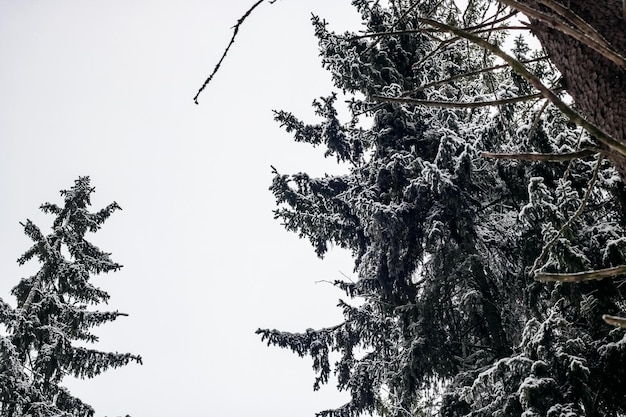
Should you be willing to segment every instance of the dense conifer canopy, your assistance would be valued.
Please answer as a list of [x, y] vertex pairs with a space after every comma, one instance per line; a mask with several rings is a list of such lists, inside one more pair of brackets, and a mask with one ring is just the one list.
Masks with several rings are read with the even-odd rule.
[[[587, 150], [601, 147], [593, 137], [569, 121], [556, 107], [539, 99], [533, 86], [475, 43], [424, 26], [427, 19], [466, 29], [501, 47], [505, 39], [502, 19], [509, 11], [488, 1], [470, 1], [467, 10], [459, 10], [453, 1], [388, 2], [353, 0], [362, 17], [367, 33], [333, 33], [321, 17], [312, 17], [324, 67], [331, 72], [336, 87], [348, 96], [349, 120], [339, 120], [336, 93], [330, 93], [312, 104], [320, 121], [312, 125], [285, 111], [277, 111], [274, 118], [299, 141], [325, 147], [326, 155], [349, 167], [349, 174], [311, 178], [307, 173], [282, 174], [277, 167], [271, 189], [279, 206], [274, 215], [288, 229], [309, 240], [320, 257], [334, 244], [354, 254], [356, 282], [335, 281], [347, 298], [338, 302], [345, 320], [333, 327], [294, 333], [259, 328], [263, 341], [312, 358], [316, 390], [335, 373], [339, 389], [350, 393], [350, 401], [341, 407], [319, 412], [326, 416], [356, 416], [367, 412], [388, 416], [616, 416], [625, 414], [626, 344], [623, 332], [602, 322], [602, 314], [624, 315], [626, 306], [620, 280], [542, 283], [534, 279], [549, 273], [571, 273], [615, 267], [624, 263], [624, 187], [609, 162]], [[538, 79], [560, 95], [560, 75], [540, 51], [532, 51], [521, 35], [514, 40], [511, 55]], [[481, 152], [518, 154], [517, 160], [486, 159]], [[558, 159], [557, 155], [577, 154], [581, 158], [562, 157], [559, 162], [525, 161], [521, 159]], [[490, 107], [476, 102], [496, 102]]]

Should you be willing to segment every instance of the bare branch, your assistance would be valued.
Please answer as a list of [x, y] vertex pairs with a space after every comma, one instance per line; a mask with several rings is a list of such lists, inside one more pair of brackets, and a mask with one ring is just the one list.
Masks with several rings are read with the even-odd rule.
[[413, 29], [409, 30], [394, 31], [382, 32], [373, 32], [355, 36], [347, 39], [351, 41], [369, 38], [380, 38], [390, 36], [396, 36], [409, 35], [421, 33], [434, 32], [439, 32], [435, 29]]
[[595, 155], [599, 151], [590, 149], [584, 149], [579, 151], [559, 154], [553, 153], [498, 153], [482, 152], [480, 155], [487, 158], [496, 159], [519, 160], [528, 161], [561, 162], [579, 158], [583, 158]]
[[535, 280], [543, 282], [578, 282], [594, 280], [600, 280], [623, 274], [626, 274], [626, 265], [619, 265], [621, 266], [597, 270], [574, 273], [543, 273], [543, 272], [535, 274]]
[[480, 33], [490, 32], [489, 33], [496, 31], [517, 30], [530, 30], [530, 27], [526, 26], [527, 25], [513, 26], [508, 26], [505, 25], [501, 26], [493, 27], [477, 30], [472, 31], [470, 32], [475, 34]]
[[535, 94], [515, 97], [490, 101], [472, 102], [458, 102], [436, 101], [416, 99], [401, 97], [389, 97], [374, 95], [370, 99], [390, 103], [396, 103], [420, 105], [432, 107], [455, 108], [476, 108], [490, 106], [509, 104], [518, 102], [544, 98], [543, 93], [537, 93]]
[[540, 122], [542, 113], [543, 113], [550, 103], [550, 101], [546, 100], [543, 104], [539, 111], [536, 114], [530, 129], [528, 133], [528, 138], [529, 140], [533, 138], [536, 132]]
[[451, 38], [443, 41], [439, 43], [436, 48], [431, 51], [427, 54], [419, 61], [411, 65], [413, 70], [419, 68], [426, 62], [430, 59], [443, 51], [450, 45], [461, 39], [462, 38], [456, 37]]
[[[369, 38], [380, 38], [390, 36], [397, 36], [419, 34], [430, 34], [434, 32], [440, 32], [436, 29], [431, 29], [419, 28], [421, 29], [416, 29], [396, 31], [376, 32], [367, 33], [360, 35], [354, 36], [347, 39], [350, 41]], [[496, 31], [503, 30], [529, 30], [529, 28], [525, 26], [496, 26], [498, 27], [485, 28], [471, 31], [471, 33], [480, 33]], [[443, 40], [437, 39], [438, 41], [443, 42]]]
[[506, 15], [496, 19], [492, 21], [490, 21], [491, 19], [496, 17], [498, 15], [497, 14], [493, 16], [488, 19], [483, 23], [470, 27], [468, 27], [464, 28], [464, 30], [472, 32], [472, 31], [496, 24], [508, 20], [508, 19], [513, 17], [519, 13], [517, 10], [512, 10], [511, 12]]
[[[425, 84], [414, 89], [412, 92], [418, 92], [428, 88], [447, 83], [460, 79], [476, 75], [487, 72], [509, 67], [509, 64], [502, 64], [481, 69], [457, 75], [443, 80], [435, 81]], [[524, 64], [536, 62], [541, 60], [548, 59], [548, 56], [544, 56], [529, 60], [521, 61], [520, 63]]]
[[[220, 68], [222, 63], [223, 62], [231, 47], [234, 43], [236, 37], [239, 31], [240, 27], [247, 17], [252, 13], [255, 8], [261, 4], [264, 0], [258, 0], [237, 22], [233, 29], [233, 34], [229, 43], [223, 52], [222, 56], [209, 76], [204, 82], [194, 97], [195, 104], [199, 104], [198, 99], [199, 96], [211, 81]], [[272, 3], [276, 0], [269, 2]]]
[[624, 318], [616, 316], [606, 315], [606, 314], [602, 316], [602, 319], [608, 324], [612, 325], [616, 327], [625, 328], [626, 330], [626, 318]]
[[335, 285], [335, 282], [327, 280], [318, 280], [313, 282], [316, 284], [318, 284], [322, 283], [326, 284]]

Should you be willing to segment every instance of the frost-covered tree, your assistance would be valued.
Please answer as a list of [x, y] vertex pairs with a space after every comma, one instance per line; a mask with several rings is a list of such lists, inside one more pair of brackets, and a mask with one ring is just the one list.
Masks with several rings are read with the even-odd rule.
[[[614, 416], [626, 413], [626, 398], [619, 382], [625, 379], [626, 350], [623, 334], [600, 321], [601, 313], [623, 314], [626, 300], [616, 281], [595, 281], [582, 284], [536, 282], [534, 273], [572, 272], [616, 266], [624, 263], [624, 233], [623, 186], [607, 161], [590, 158], [598, 144], [551, 105], [544, 105], [531, 82], [499, 64], [472, 39], [463, 40], [446, 29], [435, 33], [432, 27], [457, 27], [497, 46], [503, 42], [505, 9], [493, 9], [490, 1], [470, 1], [467, 10], [459, 11], [453, 1], [390, 2], [387, 8], [377, 1], [352, 1], [362, 16], [367, 33], [332, 33], [320, 17], [313, 18], [323, 64], [332, 74], [336, 87], [349, 96], [350, 121], [339, 120], [335, 93], [313, 102], [321, 123], [307, 124], [289, 112], [276, 111], [276, 120], [299, 141], [326, 147], [326, 155], [348, 165], [349, 174], [312, 178], [305, 173], [284, 176], [277, 171], [271, 189], [280, 205], [275, 214], [288, 229], [309, 240], [320, 257], [334, 244], [354, 254], [356, 281], [335, 283], [348, 296], [361, 302], [339, 301], [345, 320], [336, 326], [296, 334], [260, 328], [261, 339], [313, 359], [316, 390], [335, 372], [339, 389], [349, 392], [352, 399], [341, 407], [320, 413], [329, 416], [354, 416], [369, 412], [392, 416], [434, 415], [455, 416], [577, 415]], [[517, 38], [511, 55], [556, 95], [560, 93], [559, 76], [540, 53], [532, 55], [522, 38]], [[492, 157], [503, 153], [540, 162], [506, 161], [483, 157], [482, 151], [490, 151]], [[332, 364], [333, 351], [339, 359]]]
[[41, 264], [39, 271], [31, 277], [22, 279], [11, 291], [17, 300], [17, 307], [13, 308], [0, 299], [0, 321], [6, 328], [6, 334], [0, 336], [0, 416], [5, 417], [33, 417], [56, 416], [88, 417], [95, 415], [92, 407], [73, 396], [60, 384], [64, 377], [92, 378], [108, 369], [126, 365], [132, 361], [141, 363], [141, 357], [133, 354], [104, 352], [87, 347], [99, 339], [92, 332], [92, 328], [125, 315], [117, 311], [103, 312], [89, 308], [109, 300], [109, 295], [91, 281], [94, 275], [120, 270], [122, 266], [111, 260], [110, 255], [86, 240], [87, 234], [97, 232], [108, 217], [120, 207], [114, 202], [98, 212], [89, 212], [91, 194], [95, 191], [88, 177], [80, 177], [71, 189], [60, 191], [65, 200], [62, 206], [51, 203], [42, 204], [41, 210], [54, 216], [52, 232], [46, 235], [28, 219], [23, 225], [25, 233], [35, 243], [18, 260], [19, 265], [35, 259]]

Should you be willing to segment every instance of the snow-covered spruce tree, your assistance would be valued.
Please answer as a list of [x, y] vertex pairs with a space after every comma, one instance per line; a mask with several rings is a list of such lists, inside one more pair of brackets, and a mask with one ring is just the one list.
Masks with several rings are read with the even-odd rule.
[[98, 231], [104, 222], [119, 206], [114, 202], [98, 212], [89, 212], [90, 196], [94, 191], [88, 177], [80, 177], [71, 189], [60, 191], [64, 199], [64, 206], [48, 203], [41, 205], [41, 210], [55, 216], [51, 234], [46, 235], [28, 219], [23, 225], [25, 233], [35, 244], [17, 260], [22, 265], [35, 257], [42, 266], [34, 276], [22, 279], [12, 292], [17, 297], [17, 308], [13, 308], [0, 300], [0, 322], [7, 328], [7, 334], [0, 337], [0, 413], [1, 417], [94, 416], [93, 408], [72, 395], [60, 384], [65, 376], [71, 375], [80, 378], [91, 378], [108, 369], [126, 365], [132, 361], [141, 363], [141, 357], [137, 355], [105, 352], [83, 347], [87, 344], [97, 342], [99, 338], [90, 331], [95, 326], [114, 320], [125, 313], [93, 311], [88, 307], [108, 301], [109, 295], [91, 282], [92, 275], [120, 270], [122, 266], [112, 261], [109, 255], [86, 240], [86, 233]]
[[[554, 108], [531, 101], [507, 100], [534, 94], [530, 85], [506, 69], [482, 70], [495, 65], [490, 56], [472, 44], [421, 29], [420, 18], [433, 19], [480, 33], [494, 43], [501, 42], [502, 30], [483, 32], [500, 17], [488, 16], [490, 1], [475, 1], [461, 14], [452, 1], [391, 2], [388, 9], [376, 1], [354, 0], [369, 34], [330, 33], [322, 19], [313, 19], [324, 65], [332, 73], [336, 86], [353, 97], [349, 103], [353, 119], [342, 124], [335, 108], [336, 94], [316, 101], [313, 106], [323, 122], [309, 125], [287, 112], [278, 111], [275, 118], [300, 141], [327, 148], [326, 154], [349, 166], [349, 174], [312, 178], [306, 174], [276, 175], [271, 188], [280, 206], [275, 213], [287, 228], [310, 240], [320, 257], [332, 244], [351, 250], [355, 259], [356, 282], [335, 282], [348, 296], [362, 299], [356, 306], [340, 300], [345, 321], [333, 327], [296, 333], [259, 329], [263, 341], [312, 357], [316, 389], [328, 382], [331, 371], [336, 373], [339, 389], [350, 392], [351, 400], [341, 407], [319, 413], [330, 416], [354, 416], [369, 412], [392, 416], [442, 415], [446, 416], [617, 415], [626, 411], [625, 397], [616, 381], [624, 380], [624, 371], [614, 363], [624, 363], [625, 345], [621, 335], [599, 321], [600, 314], [623, 312], [625, 299], [615, 283], [602, 281], [578, 285], [537, 283], [530, 272], [545, 243], [551, 240], [580, 204], [592, 175], [594, 161], [576, 160], [569, 163], [505, 162], [482, 158], [479, 151], [563, 153], [578, 151], [589, 140]], [[575, 271], [624, 263], [624, 213], [614, 194], [620, 192], [612, 169], [602, 164], [599, 179], [584, 211], [538, 264], [540, 271]], [[538, 56], [526, 56], [529, 48], [518, 38], [513, 53], [546, 83], [556, 85], [558, 77]], [[360, 128], [357, 115], [373, 114], [371, 128]], [[496, 108], [468, 104], [496, 100]], [[331, 365], [330, 352], [337, 353], [339, 360]]]

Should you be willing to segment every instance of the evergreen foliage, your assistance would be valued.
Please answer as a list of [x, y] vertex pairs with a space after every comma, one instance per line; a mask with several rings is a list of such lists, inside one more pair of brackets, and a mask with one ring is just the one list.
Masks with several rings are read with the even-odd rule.
[[[321, 122], [309, 125], [287, 111], [276, 111], [275, 118], [296, 140], [327, 148], [325, 154], [350, 167], [348, 174], [312, 178], [305, 173], [275, 175], [271, 188], [279, 206], [274, 215], [290, 230], [309, 240], [320, 257], [332, 244], [352, 251], [355, 261], [356, 282], [334, 282], [353, 302], [339, 300], [345, 321], [333, 327], [294, 333], [259, 328], [263, 341], [312, 358], [316, 390], [335, 373], [339, 389], [351, 394], [348, 404], [318, 413], [323, 416], [355, 416], [367, 413], [389, 416], [616, 416], [626, 414], [626, 397], [623, 393], [626, 353], [624, 333], [602, 323], [601, 314], [624, 314], [626, 300], [618, 282], [606, 280], [579, 284], [535, 282], [534, 271], [573, 272], [624, 264], [624, 189], [608, 162], [580, 159], [562, 163], [503, 161], [482, 158], [481, 151], [567, 153], [595, 144], [592, 138], [567, 121], [556, 108], [529, 101], [466, 109], [370, 99], [377, 96], [435, 102], [473, 102], [516, 97], [533, 93], [531, 85], [507, 69], [480, 72], [498, 63], [476, 45], [419, 30], [421, 17], [469, 28], [485, 27], [485, 15], [491, 10], [489, 1], [472, 1], [462, 13], [452, 1], [391, 2], [388, 8], [377, 1], [353, 0], [368, 33], [386, 36], [330, 32], [323, 18], [312, 17], [323, 63], [332, 74], [336, 87], [349, 95], [350, 121], [339, 122], [334, 93], [313, 103]], [[519, 38], [515, 39], [513, 54], [546, 84], [556, 85], [560, 76]], [[504, 31], [491, 31], [484, 35], [497, 44], [503, 41]], [[597, 163], [598, 179], [593, 190], [587, 190]], [[582, 214], [572, 218], [589, 193]], [[544, 257], [541, 249], [554, 240]]]
[[98, 231], [106, 220], [120, 207], [114, 202], [98, 212], [89, 212], [90, 196], [94, 191], [88, 177], [80, 177], [71, 189], [61, 191], [64, 201], [63, 207], [50, 203], [42, 204], [41, 211], [55, 216], [51, 233], [46, 235], [29, 219], [23, 225], [25, 233], [35, 243], [17, 261], [21, 265], [35, 258], [42, 266], [32, 277], [22, 279], [11, 291], [17, 300], [17, 309], [0, 300], [0, 322], [6, 327], [7, 335], [0, 335], [0, 416], [5, 417], [30, 416], [34, 417], [55, 416], [90, 417], [94, 415], [93, 408], [72, 395], [60, 383], [67, 374], [79, 378], [92, 378], [108, 369], [126, 365], [130, 362], [141, 362], [141, 357], [127, 353], [102, 352], [85, 346], [98, 341], [98, 337], [90, 330], [95, 327], [127, 314], [89, 310], [89, 306], [107, 302], [110, 296], [91, 282], [93, 275], [118, 271], [122, 266], [111, 260], [110, 255], [86, 240], [86, 233]]

